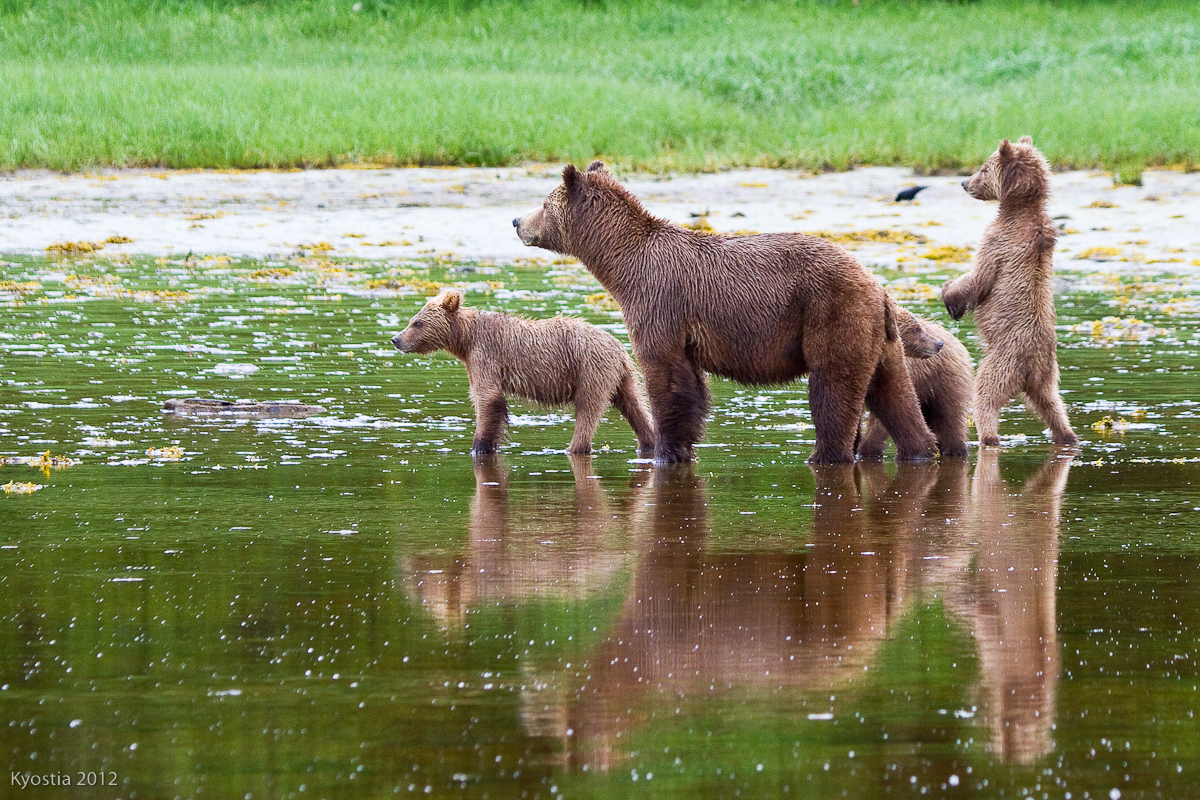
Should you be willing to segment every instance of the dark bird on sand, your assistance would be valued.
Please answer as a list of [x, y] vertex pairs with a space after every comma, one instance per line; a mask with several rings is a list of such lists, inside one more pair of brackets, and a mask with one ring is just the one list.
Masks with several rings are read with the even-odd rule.
[[917, 194], [929, 186], [914, 186], [900, 191], [895, 198], [896, 202], [905, 201], [910, 201], [914, 200]]

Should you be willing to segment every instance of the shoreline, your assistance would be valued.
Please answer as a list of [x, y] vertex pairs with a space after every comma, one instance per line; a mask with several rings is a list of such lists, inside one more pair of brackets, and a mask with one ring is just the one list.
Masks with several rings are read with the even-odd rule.
[[[132, 239], [128, 244], [103, 244], [103, 254], [177, 258], [188, 254], [270, 259], [317, 246], [322, 255], [352, 260], [421, 259], [510, 262], [530, 258], [553, 259], [555, 254], [522, 245], [512, 231], [511, 219], [535, 207], [560, 181], [557, 164], [500, 168], [439, 167], [349, 168], [289, 171], [165, 170], [137, 169], [66, 175], [37, 170], [0, 176], [0, 255], [47, 255], [46, 248], [61, 242], [101, 243], [111, 237]], [[995, 204], [975, 201], [962, 191], [959, 176], [917, 176], [907, 167], [865, 167], [849, 171], [813, 174], [797, 170], [741, 169], [715, 173], [617, 175], [652, 213], [680, 224], [705, 224], [716, 232], [790, 231], [832, 234], [870, 266], [944, 266], [948, 261], [926, 257], [937, 248], [974, 248], [995, 212]], [[1200, 173], [1146, 171], [1142, 186], [1114, 186], [1108, 172], [1083, 170], [1055, 173], [1049, 212], [1061, 223], [1055, 266], [1070, 271], [1200, 273], [1200, 235], [1193, 215], [1200, 204]], [[893, 202], [895, 192], [913, 185], [929, 186], [914, 202]], [[870, 231], [893, 231], [895, 242], [861, 234]]]

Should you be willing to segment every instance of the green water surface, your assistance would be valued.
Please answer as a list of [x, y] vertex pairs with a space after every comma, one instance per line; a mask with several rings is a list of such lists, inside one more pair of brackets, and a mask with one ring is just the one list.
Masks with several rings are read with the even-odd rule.
[[[367, 289], [371, 278], [465, 283], [469, 304], [533, 315], [580, 314], [625, 338], [619, 316], [586, 298], [600, 290], [577, 266], [402, 263], [346, 265], [300, 257], [275, 263], [214, 260], [9, 259], [0, 269], [0, 429], [0, 482], [43, 487], [0, 495], [0, 766], [3, 797], [239, 798], [444, 797], [907, 797], [1200, 798], [1200, 584], [1200, 406], [1193, 367], [1200, 349], [1199, 285], [1181, 278], [1112, 282], [1085, 279], [1060, 299], [1062, 385], [1082, 446], [1055, 449], [1036, 420], [1014, 402], [1002, 422], [1005, 446], [936, 464], [808, 467], [813, 438], [804, 384], [757, 390], [714, 379], [714, 414], [695, 465], [656, 469], [636, 458], [633, 434], [614, 411], [600, 428], [593, 457], [567, 458], [571, 413], [514, 403], [510, 441], [497, 458], [471, 460], [472, 414], [463, 367], [448, 355], [402, 356], [387, 341], [425, 299], [407, 290]], [[303, 419], [185, 418], [160, 411], [166, 398], [192, 396], [319, 403], [325, 412]], [[73, 787], [21, 787], [18, 781], [57, 775]], [[1114, 331], [1083, 325], [1110, 315], [1127, 320]], [[947, 322], [939, 304], [916, 302], [913, 310]], [[978, 356], [972, 327], [955, 327]]]

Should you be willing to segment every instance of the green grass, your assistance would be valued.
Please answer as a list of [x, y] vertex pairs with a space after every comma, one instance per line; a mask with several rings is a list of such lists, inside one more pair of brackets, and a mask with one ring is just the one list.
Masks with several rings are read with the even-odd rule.
[[367, 3], [357, 13], [346, 0], [310, 3], [156, 2], [145, 0], [0, 0], [0, 168], [45, 167], [73, 171], [103, 165], [158, 165], [170, 167], [275, 167], [344, 164], [505, 164], [605, 157], [628, 168], [702, 170], [744, 165], [844, 168], [865, 162], [953, 170], [977, 164], [1003, 138], [1028, 133], [1060, 167], [1118, 166], [1123, 176], [1139, 175], [1143, 165], [1200, 166], [1200, 20], [1190, 2], [870, 2], [714, 2], [499, 0], [477, 4]]

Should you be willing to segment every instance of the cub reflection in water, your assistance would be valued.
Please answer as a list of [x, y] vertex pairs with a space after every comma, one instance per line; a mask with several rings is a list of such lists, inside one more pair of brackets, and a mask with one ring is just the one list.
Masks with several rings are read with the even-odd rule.
[[632, 568], [634, 548], [629, 546], [624, 512], [638, 491], [636, 484], [623, 504], [611, 502], [599, 479], [593, 476], [591, 456], [569, 456], [574, 485], [536, 484], [537, 493], [511, 490], [509, 469], [499, 455], [475, 457], [476, 492], [471, 504], [467, 543], [458, 554], [405, 556], [398, 567], [410, 592], [445, 628], [460, 627], [469, 606], [536, 599], [579, 600], [610, 587]]
[[1011, 494], [999, 477], [995, 451], [984, 452], [971, 482], [967, 463], [901, 464], [892, 478], [881, 464], [813, 466], [816, 485], [811, 535], [803, 552], [722, 553], [711, 549], [707, 490], [688, 465], [654, 470], [644, 550], [618, 621], [584, 668], [586, 677], [568, 693], [567, 732], [562, 730], [569, 763], [594, 769], [619, 765], [628, 755], [621, 743], [653, 716], [710, 712], [712, 702], [727, 703], [730, 694], [769, 696], [773, 707], [798, 715], [815, 707], [807, 701], [850, 690], [868, 680], [881, 645], [920, 592], [944, 592], [949, 611], [973, 635], [979, 655], [978, 701], [995, 750], [1006, 761], [1027, 763], [1050, 751], [1058, 668], [1054, 610], [1059, 504], [1071, 460], [1051, 457], [1019, 494]]
[[1060, 668], [1056, 621], [1056, 595], [1060, 506], [1071, 462], [1070, 455], [1052, 456], [1017, 492], [1000, 477], [998, 448], [980, 448], [972, 487], [971, 542], [955, 549], [960, 563], [975, 558], [973, 569], [965, 563], [958, 580], [949, 580], [945, 591], [949, 614], [963, 620], [974, 632], [980, 663], [979, 705], [991, 734], [989, 748], [1009, 762], [1029, 763], [1053, 750], [1054, 711]]

